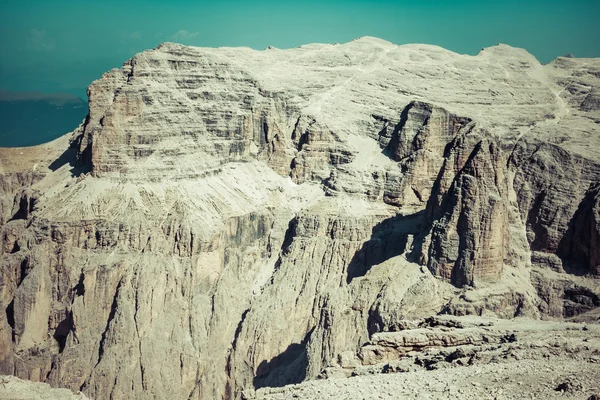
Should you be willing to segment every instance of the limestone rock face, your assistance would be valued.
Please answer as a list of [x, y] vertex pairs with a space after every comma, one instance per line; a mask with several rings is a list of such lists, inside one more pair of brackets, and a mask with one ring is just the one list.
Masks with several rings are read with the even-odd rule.
[[558, 254], [564, 258], [584, 268], [587, 267], [588, 271], [596, 275], [600, 275], [600, 182], [591, 184], [584, 198], [580, 203], [572, 219], [567, 227], [567, 231], [559, 243]]
[[[333, 365], [325, 368], [319, 379], [279, 388], [259, 388], [250, 399], [286, 399], [293, 398], [312, 399], [367, 398], [376, 393], [379, 398], [388, 399], [411, 397], [450, 399], [481, 399], [491, 395], [518, 399], [530, 397], [531, 393], [552, 399], [573, 398], [593, 399], [600, 389], [596, 352], [600, 349], [600, 331], [598, 324], [588, 325], [570, 322], [536, 321], [525, 318], [511, 321], [469, 316], [448, 318], [444, 316], [417, 320], [405, 320], [400, 330], [373, 334], [370, 341], [355, 353], [349, 352], [341, 354]], [[593, 358], [594, 362], [580, 362], [587, 357]]]
[[430, 270], [436, 275], [449, 280], [457, 286], [472, 285], [475, 280], [498, 280], [501, 275], [504, 263], [508, 231], [508, 183], [506, 177], [507, 173], [500, 146], [497, 140], [469, 132], [466, 136], [458, 139], [454, 146], [449, 149], [447, 158], [441, 169], [438, 181], [434, 185], [435, 194], [430, 197], [427, 211], [429, 227], [423, 240], [420, 259], [427, 264]]
[[[289, 50], [232, 48], [206, 49], [167, 43], [139, 54], [89, 86], [89, 117], [71, 134], [39, 147], [0, 150], [0, 353], [0, 373], [80, 391], [91, 398], [242, 398], [252, 396], [256, 389], [280, 386], [321, 376], [339, 363], [354, 365], [359, 351], [393, 337], [411, 320], [441, 314], [544, 318], [592, 318], [600, 304], [600, 192], [600, 110], [595, 106], [600, 80], [600, 61], [560, 58], [545, 66], [523, 50], [499, 44], [475, 56], [459, 55], [434, 46], [415, 45], [399, 46], [368, 36], [343, 45], [312, 44]], [[474, 345], [493, 338], [475, 333], [463, 343]], [[440, 332], [431, 342], [460, 340]], [[395, 344], [385, 351], [399, 355]]]

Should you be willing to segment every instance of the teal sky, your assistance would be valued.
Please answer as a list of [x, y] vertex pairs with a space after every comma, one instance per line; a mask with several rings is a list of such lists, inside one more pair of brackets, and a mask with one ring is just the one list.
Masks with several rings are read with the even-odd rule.
[[548, 62], [560, 55], [571, 53], [578, 57], [600, 57], [600, 0], [511, 0], [481, 1], [467, 0], [445, 1], [438, 0], [380, 1], [355, 0], [349, 1], [282, 1], [265, 0], [261, 1], [141, 0], [0, 0], [0, 90], [55, 92], [64, 90], [84, 97], [87, 85], [108, 69], [119, 66], [137, 52], [165, 41], [173, 41], [196, 46], [245, 46], [262, 49], [270, 45], [281, 48], [288, 48], [311, 42], [342, 43], [364, 35], [376, 36], [397, 44], [414, 43], [436, 44], [460, 53], [476, 54], [481, 48], [501, 43], [525, 48], [543, 62]]

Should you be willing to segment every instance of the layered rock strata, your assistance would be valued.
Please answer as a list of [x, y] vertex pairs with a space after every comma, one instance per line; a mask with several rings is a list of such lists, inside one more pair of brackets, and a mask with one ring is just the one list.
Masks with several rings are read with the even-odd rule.
[[375, 392], [379, 398], [388, 399], [400, 398], [463, 399], [498, 398], [523, 399], [531, 398], [532, 394], [546, 398], [572, 398], [593, 399], [600, 391], [599, 380], [600, 376], [598, 352], [600, 348], [600, 331], [597, 324], [589, 325], [584, 323], [536, 321], [525, 318], [510, 321], [472, 317], [432, 318], [415, 321], [405, 320], [398, 331], [377, 333], [357, 352], [343, 353], [326, 368], [317, 380], [279, 388], [262, 388], [251, 394], [253, 399], [277, 399], [296, 398], [309, 399], [370, 398]]
[[600, 304], [599, 254], [600, 110], [595, 99], [600, 82], [600, 61], [560, 58], [544, 66], [525, 51], [502, 45], [482, 50], [477, 56], [459, 55], [434, 46], [415, 45], [399, 46], [373, 38], [362, 38], [343, 45], [309, 45], [290, 50], [202, 49], [167, 43], [137, 55], [89, 86], [89, 115], [73, 133], [41, 147], [0, 150], [0, 205], [2, 262], [0, 292], [0, 372], [81, 391], [91, 398], [244, 398], [260, 388], [286, 385], [317, 377], [342, 354], [354, 353], [386, 332], [397, 330], [406, 320], [440, 314], [491, 314], [501, 317], [559, 318], [592, 315]]

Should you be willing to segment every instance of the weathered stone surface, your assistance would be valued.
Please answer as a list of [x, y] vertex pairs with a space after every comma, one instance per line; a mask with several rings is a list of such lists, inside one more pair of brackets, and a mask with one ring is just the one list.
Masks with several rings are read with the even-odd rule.
[[546, 398], [592, 398], [599, 389], [598, 351], [600, 347], [600, 332], [598, 324], [592, 325], [531, 320], [526, 318], [511, 321], [476, 317], [436, 318], [406, 322], [405, 330], [373, 334], [371, 341], [361, 348], [357, 354], [344, 353], [339, 356], [336, 363], [325, 369], [319, 379], [279, 388], [260, 388], [248, 396], [253, 399], [284, 399], [293, 398], [312, 399], [371, 398], [375, 392], [377, 397], [386, 399], [405, 398], [477, 399], [489, 397], [522, 399], [531, 398], [532, 394]]
[[[428, 235], [424, 238], [421, 258], [435, 275], [449, 280], [456, 285], [473, 285], [475, 280], [497, 280], [501, 277], [508, 240], [508, 190], [505, 169], [500, 148], [495, 140], [484, 139], [476, 143], [464, 164], [459, 160], [465, 156], [461, 148], [457, 149], [457, 154], [448, 158], [436, 187], [440, 189], [436, 197], [432, 196], [429, 205], [432, 209], [427, 210], [432, 220]], [[455, 176], [450, 186], [440, 198], [439, 194], [447, 183], [443, 182], [448, 174]], [[460, 165], [458, 172], [447, 170], [449, 165]]]
[[333, 370], [336, 360], [353, 366], [357, 352], [376, 335], [406, 328], [408, 320], [439, 314], [548, 318], [593, 317], [600, 292], [598, 263], [600, 155], [599, 111], [594, 106], [594, 92], [600, 85], [598, 61], [561, 58], [544, 67], [525, 51], [500, 44], [473, 56], [459, 55], [434, 46], [398, 46], [373, 38], [364, 38], [342, 45], [309, 45], [290, 50], [202, 49], [167, 43], [139, 54], [89, 86], [89, 116], [74, 133], [42, 146], [24, 149], [0, 149], [0, 218], [1, 226], [0, 315], [0, 372], [82, 391], [91, 398], [241, 398], [259, 388], [302, 382]]
[[0, 398], [14, 400], [84, 400], [88, 398], [81, 393], [74, 393], [66, 389], [51, 388], [48, 384], [42, 383], [35, 383], [19, 379], [12, 376], [0, 376]]
[[566, 232], [561, 240], [557, 253], [560, 256], [577, 266], [587, 267], [587, 271], [596, 275], [600, 275], [600, 182], [596, 182], [591, 184], [585, 196], [578, 206], [577, 210], [570, 221]]
[[494, 333], [489, 333], [476, 328], [455, 330], [451, 329], [445, 330], [424, 328], [397, 332], [383, 332], [372, 335], [369, 343], [360, 349], [359, 357], [364, 365], [371, 365], [401, 357], [413, 351], [422, 351], [429, 348], [444, 347], [451, 347], [469, 345], [480, 345], [486, 343], [499, 343], [503, 338], [502, 334]]

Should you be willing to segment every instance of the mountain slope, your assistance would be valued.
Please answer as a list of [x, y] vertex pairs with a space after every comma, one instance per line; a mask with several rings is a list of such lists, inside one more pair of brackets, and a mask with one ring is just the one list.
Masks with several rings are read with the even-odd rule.
[[243, 48], [200, 49], [169, 43], [139, 54], [89, 86], [89, 118], [70, 135], [41, 146], [24, 149], [0, 149], [2, 265], [0, 299], [6, 312], [0, 316], [0, 372], [82, 391], [91, 398], [239, 398], [260, 388], [279, 386], [317, 377], [346, 352], [355, 353], [377, 333], [399, 330], [405, 320], [440, 314], [492, 314], [499, 317], [564, 318], [585, 314], [600, 306], [599, 255], [600, 109], [596, 92], [600, 86], [600, 59], [558, 59], [544, 66], [523, 50], [499, 44], [471, 57], [424, 45], [399, 46], [368, 36], [343, 45], [312, 44], [289, 50], [268, 49], [261, 52]]

